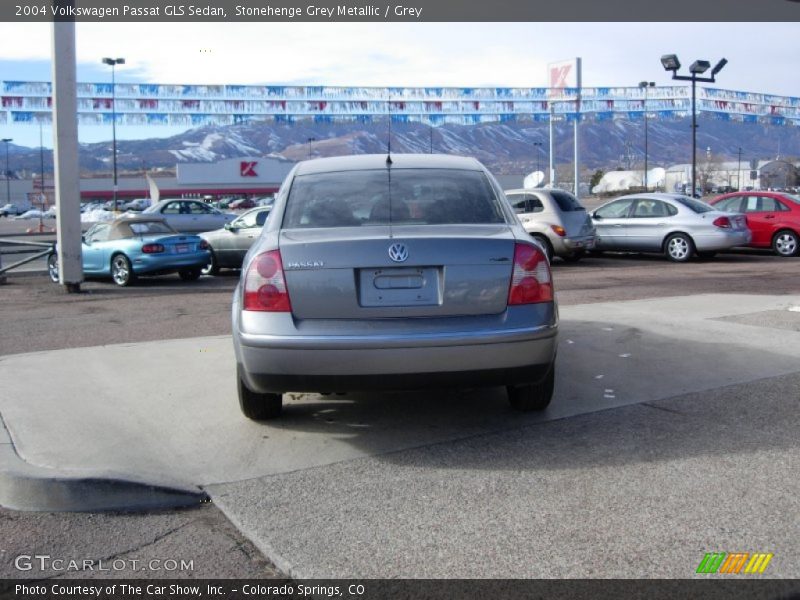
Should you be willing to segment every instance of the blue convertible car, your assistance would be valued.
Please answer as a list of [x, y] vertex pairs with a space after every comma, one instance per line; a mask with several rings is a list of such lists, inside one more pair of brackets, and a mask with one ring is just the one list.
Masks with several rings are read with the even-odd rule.
[[[111, 277], [118, 286], [128, 286], [140, 275], [158, 275], [177, 271], [182, 280], [191, 281], [199, 278], [202, 270], [210, 261], [209, 244], [197, 236], [177, 233], [163, 219], [144, 216], [126, 216], [107, 223], [97, 223], [82, 236], [82, 262], [84, 275], [88, 277]], [[48, 269], [50, 277], [54, 282], [58, 282], [59, 267], [57, 253], [48, 256]]]

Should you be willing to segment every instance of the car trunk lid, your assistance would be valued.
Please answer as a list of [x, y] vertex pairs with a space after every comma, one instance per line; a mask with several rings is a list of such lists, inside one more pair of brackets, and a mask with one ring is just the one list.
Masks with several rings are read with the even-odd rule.
[[470, 225], [387, 226], [283, 230], [279, 242], [293, 314], [300, 319], [334, 319], [442, 316], [493, 314], [501, 313], [506, 307], [514, 254], [515, 237], [506, 224]]

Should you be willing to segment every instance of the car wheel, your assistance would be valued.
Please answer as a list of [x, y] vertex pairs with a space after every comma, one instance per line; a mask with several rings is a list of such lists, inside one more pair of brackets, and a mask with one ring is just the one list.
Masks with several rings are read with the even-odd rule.
[[664, 253], [669, 260], [676, 262], [686, 262], [691, 258], [694, 252], [694, 245], [691, 238], [685, 234], [680, 233], [669, 236], [664, 243]]
[[220, 269], [214, 251], [210, 249], [210, 260], [209, 264], [204, 267], [201, 272], [205, 275], [219, 275]]
[[182, 269], [178, 271], [179, 277], [184, 281], [195, 281], [201, 276], [202, 268], [191, 268], [189, 269]]
[[58, 257], [56, 253], [54, 253], [49, 255], [47, 260], [48, 270], [48, 274], [52, 282], [59, 283], [59, 272]]
[[113, 280], [118, 286], [123, 287], [130, 285], [136, 279], [129, 259], [124, 254], [118, 254], [113, 256], [111, 262], [111, 275]]
[[790, 230], [783, 230], [776, 233], [773, 239], [772, 245], [773, 249], [779, 256], [786, 257], [790, 257], [797, 256], [800, 249], [800, 243], [798, 239], [798, 235], [794, 232]]
[[277, 418], [282, 413], [282, 395], [269, 393], [258, 393], [253, 391], [248, 388], [243, 379], [241, 366], [237, 365], [237, 387], [240, 406], [242, 413], [248, 418], [254, 420], [263, 420]]
[[545, 236], [537, 234], [532, 234], [532, 236], [544, 249], [546, 255], [549, 262], [552, 262], [553, 256], [553, 248], [550, 242]]
[[543, 410], [550, 404], [554, 389], [554, 377], [555, 367], [553, 366], [543, 380], [536, 384], [531, 384], [519, 386], [508, 386], [507, 391], [510, 404], [515, 410], [527, 412], [528, 411], [539, 411]]

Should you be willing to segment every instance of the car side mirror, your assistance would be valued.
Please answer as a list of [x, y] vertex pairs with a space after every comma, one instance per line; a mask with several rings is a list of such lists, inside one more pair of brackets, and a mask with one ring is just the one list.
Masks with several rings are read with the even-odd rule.
[[87, 243], [86, 239], [84, 235], [82, 235], [81, 238], [81, 242], [85, 244], [87, 244]]
[[229, 231], [233, 229], [234, 229], [234, 227], [230, 222], [226, 222], [224, 225], [224, 229], [229, 230]]
[[592, 219], [593, 219], [599, 220], [603, 218], [596, 212], [592, 212], [591, 215]]

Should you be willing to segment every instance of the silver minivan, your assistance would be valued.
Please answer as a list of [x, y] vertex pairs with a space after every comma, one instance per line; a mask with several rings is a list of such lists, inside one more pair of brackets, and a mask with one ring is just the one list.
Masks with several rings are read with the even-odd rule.
[[504, 192], [526, 231], [544, 247], [550, 260], [555, 255], [567, 261], [577, 261], [588, 251], [593, 249], [595, 244], [595, 229], [585, 209], [574, 195], [563, 190], [549, 189], [517, 189]]
[[493, 176], [476, 159], [438, 155], [381, 154], [318, 159], [299, 163], [285, 179], [260, 238], [247, 253], [232, 303], [232, 326], [240, 408], [252, 420], [279, 416], [284, 392], [325, 392], [442, 387], [506, 386], [511, 406], [520, 410], [542, 410], [549, 404], [553, 391], [558, 317], [550, 270], [545, 254], [520, 225]]

